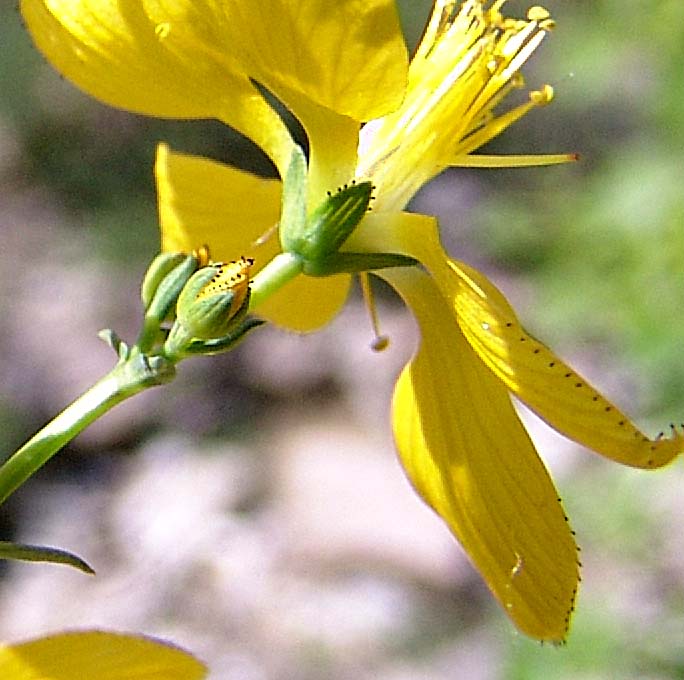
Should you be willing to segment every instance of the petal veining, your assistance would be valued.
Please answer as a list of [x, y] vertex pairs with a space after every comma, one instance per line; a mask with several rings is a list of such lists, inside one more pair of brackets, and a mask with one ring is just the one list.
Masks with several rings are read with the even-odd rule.
[[369, 120], [395, 109], [403, 98], [407, 77], [408, 59], [394, 0], [347, 0], [340, 2], [325, 0], [278, 0], [274, 2], [255, 2], [251, 0], [175, 0], [172, 12], [185, 31], [194, 33], [194, 41], [216, 52], [227, 52], [243, 74], [261, 83], [287, 103], [284, 91], [297, 92], [318, 104], [360, 121]]
[[155, 166], [162, 250], [169, 252], [190, 252], [204, 245], [208, 245], [213, 261], [229, 261], [244, 255], [255, 258], [254, 273], [265, 265], [279, 250], [277, 227], [280, 214], [281, 184], [278, 180], [264, 179], [209, 159], [173, 152], [164, 144], [159, 144]]
[[508, 615], [523, 632], [541, 640], [562, 641], [566, 634], [579, 578], [576, 546], [552, 481], [517, 416], [504, 386], [481, 362], [459, 329], [452, 311], [428, 275], [416, 269], [387, 271], [382, 274], [402, 295], [418, 319], [422, 337], [419, 352], [403, 371], [396, 387], [393, 405], [394, 432], [401, 460], [414, 486], [454, 532]]
[[350, 242], [353, 248], [372, 250], [384, 247], [386, 251], [404, 254], [418, 259], [432, 274], [443, 295], [453, 307], [458, 324], [468, 341], [483, 361], [514, 394], [557, 431], [602, 455], [629, 466], [651, 468], [663, 466], [684, 451], [684, 434], [671, 426], [670, 437], [649, 438], [637, 428], [631, 420], [580, 375], [524, 330], [510, 305], [502, 294], [484, 275], [463, 263], [450, 260], [440, 245], [437, 223], [434, 218], [406, 213], [386, 216], [377, 212], [367, 216]]
[[261, 96], [245, 74], [238, 71], [227, 52], [213, 51], [209, 45], [197, 41], [187, 25], [174, 20], [169, 8], [177, 6], [155, 0], [22, 0], [21, 8], [27, 27], [40, 50], [63, 75], [89, 94], [115, 107], [153, 116], [175, 118], [218, 118], [250, 138], [268, 153], [281, 171], [285, 170], [293, 142], [282, 120]]
[[505, 298], [485, 276], [461, 262], [449, 262], [447, 271], [440, 277], [440, 287], [452, 302], [460, 326], [471, 345], [482, 359], [510, 390], [556, 430], [600, 454], [626, 465], [645, 468], [659, 467], [668, 463], [677, 455], [684, 452], [684, 436], [673, 427], [671, 439], [662, 436], [652, 439], [643, 434], [631, 420], [580, 375], [561, 360], [547, 347], [524, 330]]

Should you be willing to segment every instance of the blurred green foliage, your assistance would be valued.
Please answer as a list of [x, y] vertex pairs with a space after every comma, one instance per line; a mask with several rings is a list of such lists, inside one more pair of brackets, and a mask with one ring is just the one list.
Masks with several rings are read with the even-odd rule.
[[598, 342], [622, 362], [633, 364], [643, 375], [638, 377], [652, 388], [644, 402], [635, 404], [644, 412], [662, 414], [678, 422], [684, 397], [684, 363], [681, 358], [679, 310], [684, 306], [684, 194], [681, 189], [684, 162], [684, 4], [677, 2], [659, 2], [645, 10], [643, 3], [608, 1], [547, 4], [559, 26], [535, 58], [529, 83], [550, 82], [556, 86], [557, 98], [548, 110], [534, 113], [495, 145], [505, 151], [528, 148], [521, 134], [529, 138], [535, 150], [577, 151], [581, 161], [574, 167], [488, 173], [486, 199], [478, 214], [480, 244], [497, 262], [534, 280], [537, 305], [528, 316], [546, 338], [574, 337], [576, 342]]

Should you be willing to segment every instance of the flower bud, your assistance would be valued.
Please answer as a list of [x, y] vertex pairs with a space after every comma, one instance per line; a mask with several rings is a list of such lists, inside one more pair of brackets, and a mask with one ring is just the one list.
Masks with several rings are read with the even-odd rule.
[[197, 271], [189, 280], [183, 289], [178, 299], [176, 315], [177, 321], [189, 336], [205, 340], [216, 339], [228, 335], [231, 329], [244, 318], [249, 306], [249, 272], [254, 260], [244, 257], [229, 263], [214, 263]]
[[194, 256], [181, 253], [161, 253], [152, 263], [144, 279], [142, 287], [142, 296], [146, 311], [146, 316], [160, 322], [166, 319], [172, 311], [181, 292], [188, 281], [197, 268], [198, 260]]
[[179, 264], [186, 258], [185, 254], [180, 252], [162, 252], [155, 257], [148, 268], [143, 280], [141, 288], [141, 298], [145, 309], [148, 308], [160, 284], [167, 275]]

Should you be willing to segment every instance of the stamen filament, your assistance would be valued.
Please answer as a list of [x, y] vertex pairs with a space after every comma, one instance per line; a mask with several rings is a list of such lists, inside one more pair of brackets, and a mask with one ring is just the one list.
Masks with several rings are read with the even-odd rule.
[[379, 321], [374, 296], [370, 282], [368, 272], [359, 272], [359, 278], [360, 282], [365, 304], [368, 311], [374, 335], [375, 336], [370, 345], [371, 349], [376, 352], [384, 351], [389, 346], [389, 336], [380, 334]]
[[515, 155], [469, 155], [460, 153], [451, 159], [443, 158], [444, 163], [452, 167], [485, 168], [511, 168], [543, 166], [568, 163], [577, 161], [579, 157], [577, 153], [563, 154]]

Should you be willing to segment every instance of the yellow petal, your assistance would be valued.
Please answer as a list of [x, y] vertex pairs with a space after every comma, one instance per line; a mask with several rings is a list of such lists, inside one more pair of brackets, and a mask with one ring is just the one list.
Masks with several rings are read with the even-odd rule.
[[580, 375], [563, 362], [549, 349], [524, 330], [504, 296], [480, 273], [460, 262], [448, 262], [448, 270], [440, 278], [440, 288], [450, 296], [461, 328], [470, 343], [481, 358], [512, 392], [553, 427], [570, 438], [603, 455], [626, 465], [644, 468], [661, 467], [684, 451], [684, 436], [672, 427], [672, 438], [649, 439], [613, 404], [604, 397]]
[[581, 376], [522, 328], [513, 310], [504, 297], [485, 276], [463, 263], [449, 260], [440, 245], [436, 220], [421, 215], [377, 213], [367, 216], [350, 242], [352, 247], [369, 250], [384, 249], [414, 257], [424, 264], [434, 277], [442, 293], [454, 309], [458, 323], [468, 341], [483, 361], [505, 385], [552, 427], [566, 436], [608, 458], [629, 466], [651, 468], [663, 466], [684, 451], [684, 435], [671, 427], [671, 438], [658, 437], [652, 440], [644, 434], [613, 404], [604, 397]]
[[281, 181], [264, 179], [209, 159], [173, 152], [164, 144], [159, 144], [157, 151], [155, 170], [161, 231], [162, 250], [169, 252], [190, 252], [205, 244], [209, 246], [211, 258], [215, 261], [231, 261], [243, 255], [255, 258], [254, 273], [263, 267], [280, 249], [277, 228], [281, 206]]
[[[211, 258], [216, 261], [230, 261], [242, 256], [255, 258], [253, 274], [265, 266], [280, 250], [277, 226], [280, 214], [281, 182], [263, 179], [208, 159], [175, 153], [162, 143], [158, 148], [155, 169], [162, 236], [162, 250], [190, 252], [204, 245], [208, 245]], [[301, 332], [315, 330], [331, 320], [344, 304], [349, 289], [349, 276], [338, 276], [322, 279], [299, 276], [257, 308], [259, 315], [282, 327]]]
[[360, 121], [377, 117], [397, 107], [402, 100], [407, 77], [408, 59], [394, 0], [348, 0], [341, 2], [326, 0], [280, 0], [276, 2], [256, 2], [252, 0], [175, 0], [169, 10], [169, 3], [158, 3], [172, 16], [169, 21], [180, 25], [184, 34], [192, 32], [192, 42], [218, 54], [227, 53], [240, 72], [262, 84], [288, 104], [283, 94], [289, 92], [300, 93], [317, 104]]
[[523, 632], [540, 640], [562, 641], [566, 634], [579, 579], [576, 546], [551, 480], [519, 420], [503, 385], [481, 362], [460, 331], [451, 310], [428, 275], [416, 269], [387, 271], [383, 274], [409, 304], [419, 323], [422, 337], [419, 352], [401, 374], [394, 394], [393, 419], [395, 437], [402, 462], [415, 488], [440, 515], [454, 532], [508, 615]]
[[162, 642], [138, 636], [89, 631], [85, 632], [59, 634], [24, 643], [0, 647], [0, 677], [4, 680], [201, 680], [206, 677], [206, 667], [184, 651]]
[[309, 209], [313, 210], [326, 196], [327, 192], [333, 192], [339, 187], [350, 182], [355, 176], [360, 124], [355, 119], [339, 114], [332, 110], [316, 104], [302, 95], [290, 92], [287, 96], [288, 103], [305, 129], [309, 143], [308, 186], [307, 185]]
[[292, 140], [278, 115], [266, 104], [245, 74], [236, 70], [227, 55], [210, 51], [206, 45], [194, 41], [194, 32], [180, 22], [172, 22], [168, 4], [155, 0], [22, 0], [21, 7], [26, 25], [38, 47], [57, 70], [89, 94], [113, 106], [153, 116], [177, 118], [219, 118], [252, 139], [269, 154], [281, 171], [285, 170], [290, 156]]
[[350, 283], [350, 276], [340, 275], [323, 278], [316, 278], [300, 275], [286, 285], [257, 308], [258, 315], [284, 328], [300, 332], [314, 331], [330, 322], [341, 309], [347, 299]]

